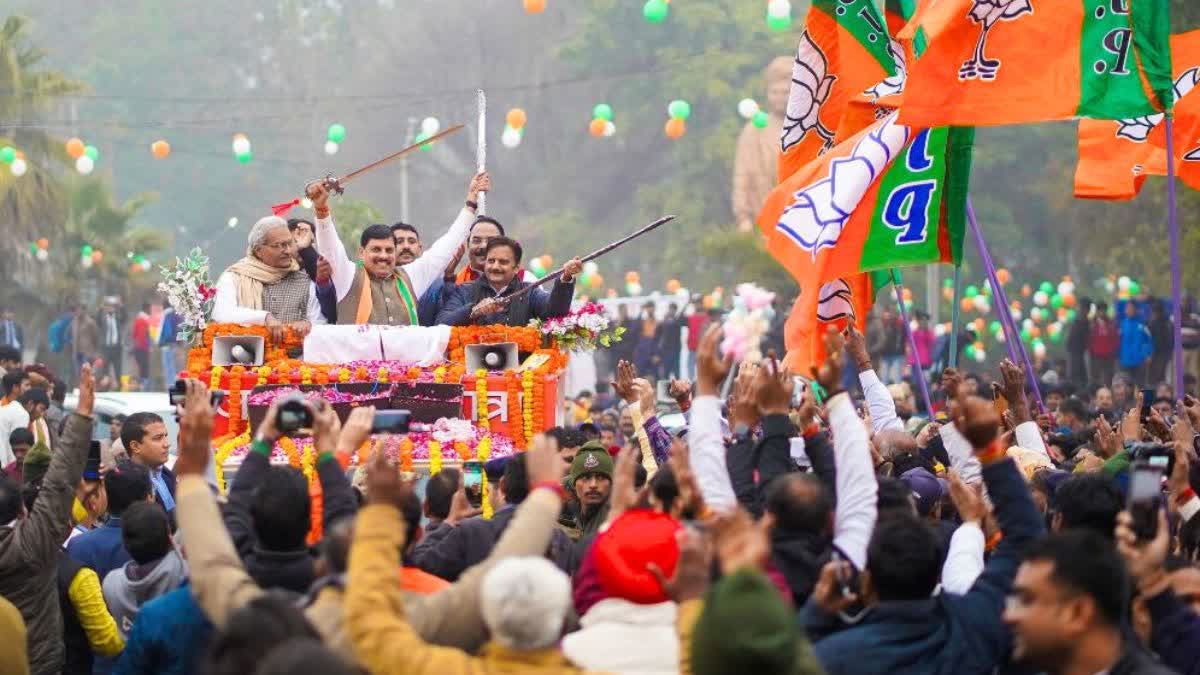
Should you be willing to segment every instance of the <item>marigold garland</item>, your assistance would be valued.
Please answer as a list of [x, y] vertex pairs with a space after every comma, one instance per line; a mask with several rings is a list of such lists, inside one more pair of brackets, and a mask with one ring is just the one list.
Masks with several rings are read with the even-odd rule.
[[401, 472], [413, 472], [413, 443], [410, 438], [406, 437], [401, 441], [400, 448], [400, 458], [399, 463]]
[[310, 547], [315, 545], [323, 538], [323, 488], [318, 480], [310, 479], [308, 484], [309, 488], [310, 508], [310, 531], [307, 537], [307, 543]]
[[389, 370], [385, 367], [382, 366], [378, 368], [376, 375], [377, 381], [381, 384], [389, 384]]
[[257, 386], [263, 386], [267, 385], [271, 372], [271, 368], [266, 365], [262, 365], [257, 370], [258, 377], [257, 382]]
[[519, 352], [533, 352], [541, 346], [541, 335], [537, 329], [526, 327], [513, 327], [501, 325], [491, 325], [487, 326], [464, 326], [452, 327], [447, 349], [450, 362], [465, 363], [465, 346], [476, 344], [492, 344], [506, 342], [516, 342]]
[[440, 384], [444, 382], [447, 370], [444, 366], [438, 366], [434, 371], [434, 382]]
[[299, 369], [300, 376], [302, 385], [310, 385], [313, 383], [312, 378], [312, 369], [306, 366], [301, 366]]
[[209, 390], [217, 390], [221, 388], [221, 381], [224, 370], [223, 366], [214, 366], [211, 371], [209, 385]]
[[522, 413], [521, 406], [521, 378], [515, 371], [507, 371], [505, 375], [507, 394], [508, 431], [516, 448], [524, 448], [525, 429], [519, 422]]
[[351, 374], [348, 369], [343, 367], [339, 370], [338, 375], [338, 383], [346, 383], [350, 381]]
[[478, 369], [475, 374], [475, 387], [477, 415], [476, 423], [479, 428], [485, 431], [490, 431], [491, 426], [490, 423], [488, 393], [487, 372], [482, 369]]
[[492, 520], [494, 512], [490, 497], [490, 484], [485, 471], [481, 473], [481, 514], [484, 520]]
[[[534, 414], [534, 374], [530, 369], [522, 373], [521, 380], [523, 391], [522, 411], [520, 425], [523, 430], [524, 442], [517, 446], [528, 450], [528, 442], [535, 435]], [[514, 444], [517, 441], [514, 436]]]
[[227, 428], [234, 433], [240, 433], [243, 429], [244, 422], [242, 415], [242, 392], [243, 378], [246, 369], [242, 364], [232, 367], [228, 383], [228, 396], [226, 402], [228, 417], [228, 423]]
[[250, 442], [249, 428], [239, 435], [233, 436], [227, 434], [217, 439], [215, 443], [217, 450], [214, 456], [215, 474], [219, 490], [224, 495], [227, 490], [223, 470], [229, 455], [234, 449]]
[[283, 451], [287, 457], [289, 465], [297, 469], [301, 468], [301, 459], [299, 451], [295, 443], [290, 437], [285, 436], [278, 439], [278, 445]]
[[442, 469], [442, 461], [441, 444], [437, 441], [430, 441], [428, 445], [429, 451], [429, 468], [431, 477], [438, 474]]

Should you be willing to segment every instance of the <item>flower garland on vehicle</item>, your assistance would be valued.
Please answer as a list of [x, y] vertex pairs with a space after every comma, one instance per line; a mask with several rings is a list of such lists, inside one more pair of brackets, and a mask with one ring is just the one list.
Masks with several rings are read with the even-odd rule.
[[[517, 448], [525, 448], [528, 430], [520, 421], [523, 417], [521, 390], [522, 380], [520, 375], [514, 371], [506, 371], [505, 378], [507, 393], [507, 409], [509, 424], [508, 423], [509, 434]], [[528, 400], [528, 396], [524, 400]]]
[[460, 326], [452, 327], [447, 350], [450, 362], [461, 364], [465, 362], [465, 349], [467, 345], [511, 342], [516, 343], [520, 352], [533, 352], [541, 346], [541, 336], [536, 329], [525, 327], [513, 327], [501, 325], [489, 325], [487, 326]]
[[211, 371], [209, 383], [209, 390], [216, 390], [221, 389], [222, 376], [224, 372], [224, 368], [221, 366], [214, 366]]
[[487, 371], [480, 369], [475, 372], [475, 399], [477, 411], [477, 416], [476, 423], [479, 428], [485, 431], [490, 431], [491, 425], [490, 426], [487, 374], [488, 375]]
[[250, 433], [248, 429], [238, 435], [232, 435], [228, 434], [217, 439], [214, 444], [217, 448], [214, 458], [216, 481], [221, 494], [225, 494], [227, 490], [223, 470], [225, 464], [233, 450], [250, 443]]
[[227, 427], [231, 432], [240, 433], [243, 429], [244, 421], [242, 415], [242, 386], [245, 367], [240, 364], [232, 368], [228, 383], [228, 397], [226, 401], [228, 416], [228, 423]]
[[[481, 501], [482, 515], [485, 520], [491, 520], [494, 514], [494, 510], [490, 498], [490, 484], [485, 470], [481, 474]], [[491, 438], [486, 436], [481, 438], [476, 448], [477, 460], [484, 464], [489, 460], [491, 453]]]
[[528, 448], [528, 441], [533, 438], [536, 429], [541, 429], [534, 424], [534, 412], [536, 408], [534, 402], [534, 373], [530, 370], [525, 370], [521, 376], [521, 380], [523, 391], [522, 411], [520, 419], [525, 442], [517, 445], [522, 448]]
[[606, 348], [623, 339], [625, 328], [620, 326], [613, 327], [602, 305], [595, 303], [587, 303], [579, 309], [564, 316], [544, 320], [534, 319], [529, 323], [529, 327], [538, 331], [541, 336], [551, 339], [560, 349], [575, 352], [591, 352], [600, 347]]
[[413, 472], [413, 441], [406, 435], [401, 441], [399, 453], [400, 457], [399, 462], [400, 471], [405, 472]]
[[428, 445], [429, 451], [429, 461], [430, 477], [434, 476], [441, 472], [442, 468], [442, 461], [441, 444], [435, 440], [431, 440]]

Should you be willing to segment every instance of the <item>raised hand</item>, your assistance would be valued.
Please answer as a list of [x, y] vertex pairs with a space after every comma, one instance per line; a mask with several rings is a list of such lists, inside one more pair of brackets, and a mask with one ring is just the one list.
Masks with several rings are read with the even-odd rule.
[[1186, 416], [1193, 428], [1200, 428], [1200, 401], [1190, 395], [1185, 395], [1183, 402], [1183, 409]]
[[1000, 418], [991, 404], [977, 397], [969, 397], [954, 406], [953, 415], [956, 427], [971, 444], [976, 451], [984, 450], [998, 437], [1000, 426]]
[[341, 430], [341, 423], [337, 413], [327, 401], [321, 400], [314, 405], [313, 424], [313, 435], [314, 445], [317, 452], [328, 452], [336, 450]]
[[647, 419], [656, 414], [657, 395], [654, 387], [645, 378], [636, 378], [633, 382], [633, 390], [639, 403], [639, 407], [643, 420]]
[[822, 569], [812, 594], [813, 601], [826, 613], [832, 616], [843, 611], [855, 603], [859, 597], [853, 592], [843, 593], [841, 589], [841, 580], [848, 578], [852, 575], [852, 568], [850, 562], [835, 560], [826, 564]]
[[484, 192], [491, 192], [492, 186], [489, 172], [484, 171], [477, 174], [471, 180], [466, 197], [467, 201], [478, 202], [479, 193]]
[[360, 406], [352, 410], [341, 430], [337, 437], [336, 450], [338, 454], [351, 455], [369, 438], [376, 410], [373, 406]]
[[654, 562], [648, 565], [647, 570], [655, 576], [666, 595], [678, 603], [700, 598], [708, 588], [713, 556], [713, 546], [711, 541], [705, 534], [683, 527], [676, 534], [680, 552], [674, 575], [668, 579], [660, 568]]
[[408, 496], [413, 492], [415, 486], [414, 482], [402, 480], [397, 466], [392, 466], [384, 452], [375, 452], [367, 466], [366, 488], [368, 501], [373, 504], [387, 504], [403, 510], [403, 505]]
[[1003, 391], [1013, 413], [1015, 426], [1032, 420], [1025, 392], [1026, 378], [1024, 370], [1008, 359], [1004, 359], [1000, 364], [1000, 369], [1003, 382]]
[[671, 379], [668, 388], [668, 394], [682, 409], [686, 410], [690, 405], [692, 390], [692, 382], [687, 379]]
[[872, 365], [865, 341], [865, 337], [851, 322], [843, 333], [845, 340], [845, 346], [860, 373], [872, 369]]
[[826, 390], [828, 399], [841, 391], [841, 383], [843, 344], [843, 338], [831, 327], [824, 338], [826, 353], [825, 361], [819, 366], [814, 366], [811, 370], [813, 378]]
[[974, 522], [981, 525], [987, 513], [988, 509], [979, 491], [974, 487], [963, 482], [957, 472], [951, 470], [949, 477], [950, 496], [963, 522]]
[[750, 386], [750, 394], [753, 401], [758, 405], [759, 413], [763, 416], [778, 414], [789, 414], [795, 383], [790, 374], [786, 370], [780, 369], [773, 373], [771, 368], [763, 366], [759, 368]]
[[1191, 456], [1191, 443], [1190, 439], [1186, 444], [1177, 442], [1173, 443], [1174, 449], [1174, 461], [1168, 481], [1169, 492], [1171, 497], [1169, 501], [1172, 505], [1177, 505], [1177, 499], [1190, 485], [1189, 479]]
[[713, 525], [716, 552], [723, 575], [727, 576], [743, 568], [764, 569], [770, 553], [769, 533], [773, 523], [773, 516], [767, 515], [756, 523], [745, 510], [740, 509], [734, 513], [718, 518]]
[[614, 391], [620, 398], [628, 403], [633, 403], [639, 400], [636, 392], [634, 391], [633, 383], [637, 376], [637, 371], [633, 364], [625, 360], [620, 360], [617, 364], [615, 372], [615, 379], [610, 383]]
[[733, 395], [729, 405], [732, 418], [735, 424], [743, 424], [752, 428], [760, 419], [759, 407], [753, 391], [753, 383], [758, 371], [763, 370], [758, 363], [744, 362], [739, 368], [734, 381]]
[[678, 497], [673, 504], [671, 515], [677, 519], [682, 520], [685, 516], [698, 517], [705, 512], [705, 505], [699, 484], [690, 464], [689, 446], [681, 439], [676, 439], [672, 442], [671, 456], [668, 462], [674, 474], [678, 488]]
[[733, 359], [720, 355], [719, 346], [722, 334], [721, 325], [711, 325], [702, 337], [697, 350], [697, 391], [699, 395], [717, 396], [721, 385], [733, 367]]
[[179, 455], [173, 470], [178, 475], [204, 475], [210, 455], [214, 411], [211, 406], [208, 388], [199, 380], [187, 379], [185, 399], [179, 420]]
[[561, 280], [565, 283], [569, 283], [575, 280], [575, 278], [583, 271], [583, 262], [578, 258], [573, 258], [563, 266], [562, 271]]
[[557, 440], [553, 437], [539, 434], [534, 437], [531, 448], [524, 455], [529, 486], [552, 483], [560, 485], [565, 474], [567, 467], [559, 456], [559, 448]]
[[78, 403], [75, 411], [82, 416], [89, 417], [93, 414], [95, 402], [96, 383], [91, 365], [85, 363], [81, 369], [79, 386]]
[[941, 386], [945, 396], [948, 401], [955, 401], [958, 397], [963, 379], [962, 375], [957, 369], [951, 368], [946, 368], [943, 372], [941, 378]]
[[1144, 597], [1152, 597], [1167, 587], [1164, 565], [1170, 543], [1170, 532], [1164, 511], [1159, 509], [1157, 532], [1155, 538], [1149, 541], [1139, 541], [1133, 529], [1133, 519], [1127, 510], [1118, 514], [1114, 533], [1118, 551], [1125, 560], [1127, 568], [1136, 581]]
[[1097, 419], [1096, 428], [1096, 442], [1095, 453], [1105, 459], [1111, 458], [1121, 451], [1123, 444], [1122, 437], [1115, 432], [1105, 417], [1101, 416]]
[[1129, 442], [1140, 442], [1142, 438], [1142, 426], [1140, 416], [1143, 403], [1143, 396], [1141, 390], [1138, 390], [1135, 395], [1135, 406], [1126, 412], [1120, 424], [1121, 436], [1124, 441]]

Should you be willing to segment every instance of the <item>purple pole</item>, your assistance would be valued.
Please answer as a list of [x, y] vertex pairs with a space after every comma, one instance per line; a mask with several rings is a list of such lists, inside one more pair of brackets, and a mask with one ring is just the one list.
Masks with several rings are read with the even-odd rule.
[[[1045, 410], [1037, 379], [1030, 360], [1021, 341], [1020, 335], [1013, 322], [1007, 297], [996, 276], [996, 269], [985, 242], [969, 196], [967, 202], [968, 222], [987, 273], [991, 285], [996, 298], [1001, 305], [999, 315], [1002, 327], [1006, 327], [1006, 345], [1013, 360], [1023, 362], [1027, 380], [1032, 389], [1039, 410]], [[1019, 355], [1020, 359], [1013, 358], [1014, 351]], [[1009, 347], [1010, 342], [1015, 344]]]
[[1179, 232], [1177, 214], [1175, 160], [1173, 134], [1173, 116], [1169, 111], [1166, 116], [1167, 174], [1168, 224], [1172, 288], [1171, 293], [1173, 307], [1174, 351], [1174, 392], [1176, 398], [1182, 400], [1184, 389], [1184, 379], [1182, 337], [1182, 302], [1181, 275], [1179, 251]]
[[933, 419], [934, 412], [932, 407], [924, 372], [921, 367], [917, 353], [916, 343], [912, 332], [907, 313], [903, 300], [901, 283], [897, 281], [894, 271], [890, 273], [905, 331], [913, 357], [914, 379], [918, 380], [922, 399], [930, 419]]

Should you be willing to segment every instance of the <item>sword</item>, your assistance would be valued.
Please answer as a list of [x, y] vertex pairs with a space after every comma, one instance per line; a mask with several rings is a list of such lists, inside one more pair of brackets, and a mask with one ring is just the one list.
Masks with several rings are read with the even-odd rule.
[[[364, 174], [411, 153], [423, 146], [448, 136], [462, 129], [463, 125], [459, 124], [450, 127], [419, 142], [410, 145], [396, 152], [340, 177], [335, 177], [331, 174], [306, 184], [306, 188], [314, 182], [321, 181], [329, 194], [343, 194], [345, 185]], [[297, 198], [271, 207], [275, 216], [282, 216], [299, 203], [301, 199]]]
[[[629, 242], [675, 219], [676, 215], [667, 215], [616, 241], [610, 243], [580, 258], [580, 262], [588, 262]], [[536, 288], [558, 279], [564, 272], [560, 269], [525, 287], [510, 294], [498, 297], [502, 307], [515, 299], [530, 292]]]

